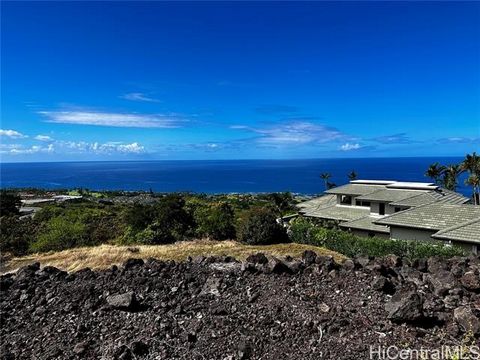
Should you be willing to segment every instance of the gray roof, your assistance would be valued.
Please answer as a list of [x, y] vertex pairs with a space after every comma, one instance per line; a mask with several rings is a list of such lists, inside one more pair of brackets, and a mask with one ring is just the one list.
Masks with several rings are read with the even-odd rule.
[[349, 183], [345, 185], [333, 188], [326, 191], [327, 194], [332, 194], [355, 195], [364, 195], [369, 194], [382, 189], [386, 189], [384, 185], [375, 185], [353, 184]]
[[407, 227], [434, 230], [441, 230], [475, 218], [480, 217], [480, 206], [468, 205], [461, 205], [441, 203], [437, 202], [425, 205], [402, 211], [385, 217], [376, 221], [375, 223], [382, 225]]
[[468, 221], [446, 228], [435, 233], [432, 237], [444, 240], [452, 240], [469, 242], [478, 243], [480, 244], [480, 217], [478, 217]]
[[358, 219], [369, 215], [370, 211], [369, 208], [355, 207], [334, 205], [321, 209], [309, 209], [300, 212], [306, 216], [339, 221], [349, 221]]
[[390, 232], [388, 227], [384, 225], [379, 225], [374, 223], [374, 221], [378, 220], [378, 217], [367, 216], [362, 218], [342, 223], [339, 226], [347, 228], [364, 230], [369, 231], [379, 232], [388, 234]]
[[425, 191], [417, 190], [388, 189], [382, 189], [384, 190], [379, 190], [369, 194], [360, 196], [355, 199], [359, 199], [357, 200], [375, 201], [392, 202], [399, 201], [427, 193]]
[[441, 203], [458, 204], [466, 204], [470, 200], [461, 194], [448, 190], [444, 189], [440, 189], [436, 191], [425, 192], [419, 195], [401, 200], [397, 200], [391, 203], [391, 205], [396, 206], [401, 206], [412, 207], [424, 205], [429, 204], [435, 202]]
[[308, 209], [319, 209], [331, 206], [335, 204], [336, 204], [336, 196], [327, 194], [298, 204], [296, 205], [300, 210], [300, 211]]

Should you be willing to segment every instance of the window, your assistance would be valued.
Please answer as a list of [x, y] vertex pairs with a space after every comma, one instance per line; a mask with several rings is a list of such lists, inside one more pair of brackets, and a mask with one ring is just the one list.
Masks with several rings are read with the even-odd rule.
[[352, 203], [352, 197], [347, 195], [343, 195], [341, 199], [341, 204], [347, 205], [351, 205]]
[[384, 203], [380, 203], [379, 206], [379, 215], [385, 215], [385, 205]]
[[356, 204], [357, 206], [370, 207], [370, 205], [371, 205], [369, 201], [366, 201], [356, 200]]

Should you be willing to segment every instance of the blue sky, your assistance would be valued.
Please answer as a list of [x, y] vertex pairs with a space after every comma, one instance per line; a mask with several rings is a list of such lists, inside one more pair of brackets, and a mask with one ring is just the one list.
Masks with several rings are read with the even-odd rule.
[[463, 155], [480, 148], [480, 2], [416, 2], [322, 2], [310, 3], [236, 2], [232, 3], [90, 2], [2, 2], [1, 23], [1, 159], [5, 162], [22, 161], [293, 158], [415, 156]]

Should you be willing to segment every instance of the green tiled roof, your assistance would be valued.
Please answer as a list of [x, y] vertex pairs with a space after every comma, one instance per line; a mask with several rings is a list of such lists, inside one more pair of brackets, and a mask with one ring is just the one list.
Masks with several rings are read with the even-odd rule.
[[432, 237], [440, 239], [453, 240], [469, 242], [480, 243], [480, 217], [477, 217], [468, 221], [446, 228], [435, 233]]
[[361, 200], [370, 201], [378, 201], [391, 202], [400, 201], [406, 199], [426, 193], [425, 191], [417, 190], [388, 189], [382, 189], [384, 190], [379, 190], [369, 194], [360, 196], [355, 199]]
[[425, 205], [406, 210], [390, 215], [375, 222], [376, 224], [392, 226], [397, 226], [435, 230], [441, 230], [475, 218], [480, 217], [480, 206], [468, 205], [461, 205], [441, 203], [437, 202]]
[[389, 231], [388, 227], [384, 225], [379, 225], [372, 222], [378, 220], [378, 218], [376, 217], [367, 216], [362, 218], [350, 221], [345, 222], [339, 225], [342, 227], [354, 229], [358, 229], [362, 230], [379, 232], [384, 233], [389, 233]]
[[327, 190], [326, 193], [331, 194], [357, 195], [365, 195], [382, 189], [386, 189], [384, 185], [375, 185], [355, 184], [348, 184], [341, 186], [337, 187]]
[[444, 189], [440, 189], [439, 191], [431, 191], [418, 195], [414, 197], [410, 197], [403, 200], [398, 200], [391, 203], [391, 205], [395, 206], [399, 206], [412, 207], [424, 205], [436, 202], [440, 203], [459, 204], [463, 204], [468, 203], [469, 199], [458, 193]]
[[297, 204], [297, 208], [299, 208], [301, 212], [307, 209], [319, 209], [331, 206], [335, 204], [336, 204], [336, 195], [328, 195], [328, 194]]
[[358, 219], [369, 215], [371, 209], [367, 208], [355, 207], [333, 205], [322, 209], [304, 209], [301, 213], [306, 216], [332, 220], [343, 221], [349, 221]]

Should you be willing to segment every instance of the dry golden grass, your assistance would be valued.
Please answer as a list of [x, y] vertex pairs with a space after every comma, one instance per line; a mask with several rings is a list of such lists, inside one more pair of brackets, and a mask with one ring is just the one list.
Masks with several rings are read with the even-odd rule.
[[92, 269], [104, 269], [114, 265], [118, 265], [130, 258], [154, 258], [162, 260], [171, 260], [182, 261], [191, 256], [229, 255], [243, 261], [249, 254], [260, 252], [268, 253], [275, 256], [285, 256], [300, 257], [303, 251], [310, 249], [321, 255], [332, 255], [336, 261], [343, 261], [346, 257], [335, 252], [319, 247], [294, 243], [256, 246], [242, 244], [232, 241], [220, 241], [198, 240], [165, 245], [148, 245], [126, 246], [104, 245], [93, 247], [83, 247], [63, 251], [28, 255], [11, 259], [2, 265], [1, 273], [13, 271], [21, 267], [37, 261], [43, 266], [53, 266], [68, 271], [76, 271], [88, 267]]

